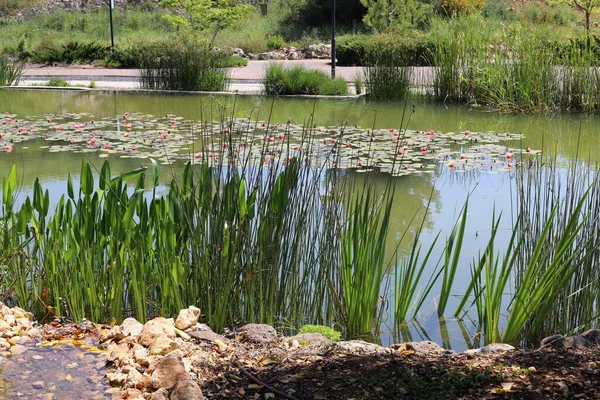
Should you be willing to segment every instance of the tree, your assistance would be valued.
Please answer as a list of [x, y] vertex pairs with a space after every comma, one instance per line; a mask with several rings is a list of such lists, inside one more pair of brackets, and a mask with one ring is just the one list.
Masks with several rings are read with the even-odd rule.
[[591, 16], [594, 10], [598, 5], [599, 0], [572, 0], [577, 8], [584, 13], [585, 17], [585, 26], [587, 35], [588, 43], [588, 47], [590, 44], [590, 22]]
[[219, 31], [232, 25], [233, 23], [247, 15], [252, 9], [252, 5], [238, 5], [227, 0], [162, 0], [161, 5], [168, 8], [172, 9], [175, 13], [163, 17], [179, 30], [187, 33], [196, 34], [210, 29], [214, 31], [208, 47], [211, 47]]
[[363, 20], [365, 24], [378, 32], [384, 32], [390, 30], [409, 30], [417, 27], [425, 21], [428, 15], [430, 9], [429, 5], [417, 0], [361, 0], [361, 2], [368, 10]]

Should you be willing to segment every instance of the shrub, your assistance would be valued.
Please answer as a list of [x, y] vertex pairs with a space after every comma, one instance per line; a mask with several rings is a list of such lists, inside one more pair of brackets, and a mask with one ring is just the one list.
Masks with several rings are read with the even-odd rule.
[[474, 13], [483, 9], [486, 3], [482, 0], [442, 0], [439, 6], [439, 12], [447, 16], [452, 16], [452, 17], [461, 15]]
[[280, 64], [275, 63], [269, 65], [266, 71], [264, 82], [265, 93], [269, 95], [295, 95], [299, 94], [314, 95], [344, 95], [348, 93], [346, 82], [342, 79], [332, 79], [324, 72], [317, 70], [311, 70], [299, 65], [290, 69], [286, 69]]
[[337, 342], [341, 339], [341, 334], [333, 329], [329, 327], [320, 325], [303, 325], [299, 332], [300, 334], [309, 333], [319, 333], [321, 334], [333, 342]]
[[383, 51], [386, 52], [394, 53], [398, 61], [407, 66], [427, 66], [431, 65], [430, 56], [433, 46], [428, 36], [420, 35], [403, 36], [388, 34], [381, 34], [377, 35], [367, 36], [362, 35], [341, 37], [338, 41], [336, 49], [336, 57], [340, 66], [348, 66], [365, 65], [368, 59]]
[[278, 49], [282, 48], [284, 44], [284, 38], [280, 36], [276, 35], [268, 38], [267, 43], [267, 47], [270, 49]]
[[83, 63], [90, 63], [94, 61], [104, 59], [109, 53], [110, 47], [101, 45], [94, 42], [84, 42], [70, 41], [68, 43], [54, 47], [41, 47], [29, 54], [33, 62], [48, 63], [63, 63], [68, 64], [76, 62]]
[[71, 86], [65, 80], [59, 77], [53, 77], [48, 81], [46, 85], [48, 86], [61, 87], [66, 87]]

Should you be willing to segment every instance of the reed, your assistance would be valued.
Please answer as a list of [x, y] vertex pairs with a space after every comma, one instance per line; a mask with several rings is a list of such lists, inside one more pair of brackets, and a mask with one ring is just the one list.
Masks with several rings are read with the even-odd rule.
[[221, 92], [226, 90], [229, 81], [226, 69], [220, 67], [224, 62], [225, 54], [208, 50], [205, 45], [185, 40], [180, 43], [162, 43], [146, 46], [140, 49], [140, 86], [145, 89], [160, 90], [207, 91]]
[[371, 52], [368, 58], [363, 72], [364, 78], [365, 93], [369, 99], [376, 100], [402, 100], [406, 99], [409, 93], [409, 85], [411, 78], [411, 68], [406, 65], [405, 57], [394, 50], [380, 50]]
[[277, 63], [272, 63], [267, 67], [263, 84], [265, 93], [272, 96], [283, 95], [344, 95], [348, 94], [348, 90], [346, 82], [340, 78], [332, 79], [324, 72], [317, 70], [311, 70], [302, 66], [298, 66], [288, 69]]
[[[597, 55], [588, 47], [580, 47], [575, 40], [569, 45], [549, 35], [547, 29], [534, 25], [511, 24], [499, 28], [489, 21], [477, 16], [468, 16], [451, 22], [434, 21], [432, 25], [433, 62], [437, 69], [434, 79], [434, 97], [441, 101], [452, 101], [483, 104], [502, 109], [521, 111], [550, 111], [554, 110], [593, 111], [598, 109], [598, 100]], [[472, 28], [465, 30], [465, 25]]]
[[0, 56], [0, 85], [7, 86], [18, 85], [20, 80], [21, 74], [24, 67], [24, 62], [19, 62], [10, 60], [7, 56]]

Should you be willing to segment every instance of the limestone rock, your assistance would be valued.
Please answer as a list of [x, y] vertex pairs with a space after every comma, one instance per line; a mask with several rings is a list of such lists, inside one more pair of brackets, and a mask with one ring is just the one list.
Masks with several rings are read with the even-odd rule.
[[204, 397], [200, 388], [194, 381], [190, 380], [186, 380], [177, 382], [170, 396], [170, 400], [203, 400]]
[[138, 343], [144, 346], [149, 346], [153, 342], [155, 338], [161, 335], [165, 335], [171, 339], [174, 339], [176, 336], [174, 329], [173, 323], [173, 319], [166, 319], [162, 317], [157, 317], [152, 320], [147, 322], [144, 325], [142, 330], [137, 339]]
[[264, 324], [256, 324], [252, 323], [243, 326], [237, 330], [237, 334], [242, 341], [254, 344], [261, 345], [272, 343], [277, 340], [277, 334], [275, 330], [272, 326]]
[[126, 336], [122, 331], [122, 330], [121, 326], [117, 325], [115, 325], [109, 330], [100, 336], [99, 341], [100, 343], [104, 343], [110, 340], [114, 340], [118, 342]]
[[179, 381], [184, 380], [188, 380], [189, 376], [185, 369], [180, 354], [172, 353], [162, 358], [157, 364], [150, 377], [150, 382], [153, 388], [157, 389], [162, 388], [171, 388]]
[[589, 348], [598, 347], [600, 344], [600, 330], [595, 329], [591, 329], [586, 331], [580, 335], [570, 336], [555, 335], [544, 338], [541, 342], [540, 349], [549, 348], [559, 349], [578, 348]]
[[395, 344], [390, 346], [390, 348], [400, 351], [413, 350], [416, 354], [427, 355], [435, 355], [444, 353], [446, 349], [444, 349], [435, 343], [430, 341], [424, 341], [420, 342], [408, 342], [401, 344]]
[[179, 348], [179, 345], [174, 341], [165, 335], [159, 335], [153, 341], [148, 348], [148, 355], [165, 355]]
[[186, 309], [180, 311], [178, 316], [175, 322], [175, 327], [181, 330], [187, 329], [191, 327], [197, 323], [199, 319], [201, 311], [198, 307], [191, 306]]
[[215, 333], [211, 331], [194, 331], [189, 333], [189, 336], [194, 339], [199, 341], [203, 341], [214, 342], [215, 340], [219, 340], [224, 341], [226, 340], [223, 336]]
[[514, 350], [515, 348], [511, 345], [503, 343], [493, 343], [478, 349], [470, 349], [463, 352], [465, 354], [487, 354], [497, 352], [501, 352]]
[[376, 344], [370, 343], [360, 340], [352, 340], [348, 341], [338, 342], [333, 344], [332, 349], [335, 353], [340, 353], [358, 355], [365, 355], [386, 354], [392, 351]]
[[124, 336], [130, 336], [134, 337], [139, 335], [142, 332], [144, 325], [134, 318], [130, 317], [125, 319], [121, 325], [121, 330]]
[[164, 388], [160, 388], [160, 389], [156, 391], [150, 396], [150, 400], [169, 400], [168, 393], [168, 391]]

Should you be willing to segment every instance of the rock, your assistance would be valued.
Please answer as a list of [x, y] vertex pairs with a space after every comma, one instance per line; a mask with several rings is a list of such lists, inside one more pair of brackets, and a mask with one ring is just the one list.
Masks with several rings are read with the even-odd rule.
[[598, 347], [600, 344], [600, 330], [595, 329], [591, 329], [579, 335], [567, 337], [560, 335], [555, 335], [544, 338], [541, 342], [540, 349], [549, 348], [559, 349], [572, 348], [589, 348]]
[[109, 330], [100, 336], [99, 341], [100, 343], [104, 343], [110, 340], [120, 341], [121, 340], [126, 336], [123, 332], [121, 326], [117, 325], [115, 325]]
[[143, 379], [143, 375], [136, 369], [135, 368], [131, 368], [127, 374], [126, 380], [125, 387], [130, 388], [136, 388], [141, 389], [139, 388], [144, 386], [141, 383]]
[[122, 334], [126, 336], [130, 336], [134, 337], [140, 335], [143, 329], [144, 325], [134, 318], [130, 317], [125, 319], [121, 325]]
[[156, 391], [150, 396], [150, 400], [169, 400], [168, 393], [168, 391], [164, 388], [160, 388], [160, 389]]
[[463, 352], [465, 354], [487, 354], [497, 352], [502, 352], [516, 349], [511, 345], [503, 343], [493, 343], [478, 349], [470, 349]]
[[171, 339], [174, 339], [176, 336], [174, 329], [173, 323], [173, 319], [166, 319], [162, 317], [157, 317], [152, 320], [147, 322], [144, 325], [142, 330], [137, 339], [138, 343], [144, 346], [149, 346], [153, 342], [156, 337], [161, 335], [165, 335]]
[[238, 48], [232, 48], [231, 50], [231, 54], [235, 56], [244, 57], [245, 59], [246, 55], [243, 50], [244, 49]]
[[265, 52], [258, 54], [258, 60], [275, 60], [280, 59], [278, 53], [272, 51], [270, 52]]
[[399, 351], [403, 351], [412, 350], [417, 354], [426, 355], [432, 355], [443, 354], [446, 350], [435, 343], [430, 341], [423, 341], [421, 342], [408, 342], [401, 344], [394, 344], [388, 347]]
[[186, 380], [177, 382], [170, 396], [170, 400], [200, 400], [204, 399], [202, 392], [198, 385], [192, 380]]
[[27, 347], [24, 346], [19, 344], [16, 344], [9, 349], [11, 350], [9, 350], [11, 354], [16, 355], [24, 353], [26, 350], [27, 352]]
[[127, 377], [127, 375], [122, 373], [109, 373], [105, 376], [111, 386], [123, 386], [126, 381]]
[[198, 323], [186, 331], [188, 331], [188, 333], [192, 331], [204, 331], [213, 332], [211, 328], [207, 325]]
[[156, 389], [163, 388], [171, 388], [179, 381], [184, 380], [188, 380], [189, 376], [185, 369], [180, 354], [172, 353], [162, 358], [157, 364], [150, 377], [151, 386]]
[[42, 389], [46, 386], [45, 385], [44, 381], [40, 380], [39, 381], [35, 381], [31, 383], [31, 386], [35, 389]]
[[226, 340], [223, 336], [215, 333], [211, 331], [194, 331], [189, 333], [189, 336], [194, 339], [199, 341], [203, 341], [214, 342], [215, 340], [219, 340], [224, 341]]
[[178, 316], [175, 322], [175, 327], [181, 330], [184, 330], [189, 328], [197, 323], [199, 319], [201, 311], [198, 307], [191, 306], [186, 309], [180, 311]]
[[177, 343], [165, 335], [160, 335], [155, 338], [148, 348], [148, 355], [165, 355], [181, 347]]
[[149, 365], [148, 355], [148, 351], [146, 348], [142, 347], [134, 350], [134, 354], [133, 355], [136, 362], [140, 365], [146, 367]]
[[375, 344], [366, 342], [361, 340], [354, 340], [350, 341], [338, 342], [333, 344], [332, 349], [335, 353], [341, 353], [357, 355], [364, 355], [385, 354], [389, 353], [391, 350]]
[[275, 330], [272, 326], [264, 324], [256, 324], [252, 323], [243, 326], [237, 330], [237, 336], [239, 336], [242, 341], [250, 343], [259, 345], [263, 345], [275, 342], [277, 339], [277, 334]]

